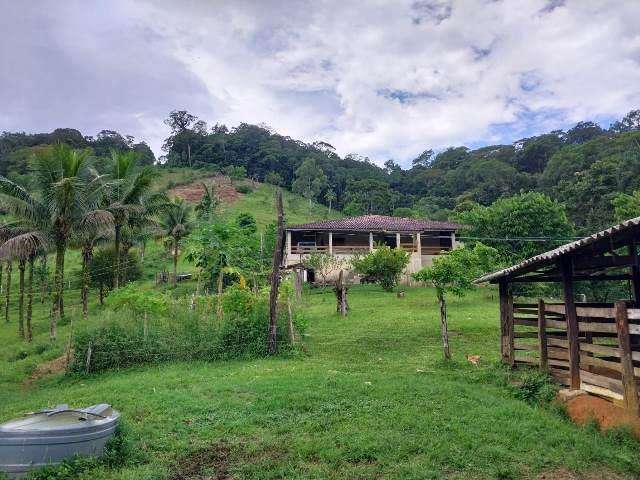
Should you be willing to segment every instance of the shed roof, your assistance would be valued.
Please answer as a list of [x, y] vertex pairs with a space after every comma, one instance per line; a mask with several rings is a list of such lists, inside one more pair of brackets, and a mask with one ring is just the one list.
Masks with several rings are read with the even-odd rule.
[[295, 231], [306, 230], [329, 231], [343, 231], [382, 232], [386, 231], [395, 232], [407, 232], [438, 231], [442, 230], [449, 231], [456, 231], [464, 227], [458, 223], [406, 218], [378, 215], [363, 215], [365, 216], [350, 217], [334, 220], [322, 221], [290, 226], [287, 230]]
[[633, 237], [640, 239], [640, 216], [623, 222], [591, 235], [530, 258], [512, 266], [483, 276], [477, 279], [474, 283], [493, 282], [518, 276], [556, 262], [560, 257], [583, 253], [597, 254], [620, 247], [621, 240]]

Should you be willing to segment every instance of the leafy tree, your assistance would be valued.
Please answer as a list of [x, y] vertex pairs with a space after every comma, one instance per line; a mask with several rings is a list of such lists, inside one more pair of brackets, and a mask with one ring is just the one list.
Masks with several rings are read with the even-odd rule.
[[412, 166], [417, 167], [429, 167], [434, 156], [434, 153], [432, 149], [429, 149], [424, 151], [416, 158], [412, 160]]
[[243, 166], [237, 166], [229, 165], [223, 169], [223, 173], [228, 176], [231, 182], [241, 180], [247, 176], [246, 168]]
[[334, 191], [331, 189], [329, 189], [325, 192], [324, 199], [328, 204], [328, 215], [330, 215], [331, 214], [332, 204], [336, 199], [336, 195]]
[[[104, 298], [107, 292], [114, 289], [115, 285], [114, 283], [115, 279], [112, 272], [115, 259], [115, 252], [113, 247], [96, 250], [91, 262], [89, 265], [89, 270], [90, 284], [93, 288], [97, 288], [99, 292], [99, 298], [100, 304], [103, 304]], [[130, 252], [122, 255], [120, 264], [121, 270], [120, 274], [119, 285], [123, 285], [129, 282], [133, 282], [141, 277], [142, 273], [139, 261], [137, 256]]]
[[209, 185], [202, 183], [203, 191], [203, 195], [195, 209], [198, 219], [205, 219], [211, 222], [215, 213], [216, 209], [219, 204], [219, 200], [216, 194], [215, 187], [213, 183]]
[[566, 215], [564, 206], [541, 193], [531, 192], [498, 200], [488, 207], [476, 205], [469, 209], [456, 214], [455, 219], [469, 227], [463, 233], [473, 239], [468, 243], [474, 243], [475, 239], [495, 248], [507, 260], [512, 263], [525, 259], [553, 248], [568, 241], [573, 234], [573, 228]]
[[620, 193], [616, 194], [612, 200], [612, 204], [614, 209], [614, 218], [616, 222], [619, 222], [640, 216], [640, 190], [636, 190], [630, 194]]
[[179, 251], [179, 246], [182, 239], [188, 235], [192, 227], [191, 212], [189, 205], [185, 203], [183, 199], [177, 198], [167, 204], [164, 208], [164, 212], [160, 220], [159, 225], [163, 236], [170, 239], [173, 259], [173, 287], [177, 287], [177, 266]]
[[393, 249], [385, 245], [377, 245], [374, 251], [364, 256], [357, 256], [352, 261], [352, 266], [357, 273], [363, 276], [371, 278], [382, 287], [385, 291], [392, 291], [399, 281], [401, 275], [409, 263], [410, 257], [408, 253], [400, 249]]
[[587, 121], [577, 123], [572, 129], [567, 132], [564, 138], [565, 143], [576, 144], [583, 143], [604, 134], [604, 130], [598, 125], [593, 122]]
[[610, 130], [616, 133], [620, 133], [633, 131], [640, 130], [640, 110], [631, 110], [622, 120], [618, 121], [611, 125]]
[[440, 310], [441, 330], [444, 358], [448, 360], [451, 356], [449, 346], [448, 335], [446, 301], [445, 297], [447, 293], [462, 296], [474, 287], [473, 280], [485, 273], [495, 268], [498, 254], [497, 250], [477, 242], [473, 248], [469, 247], [458, 248], [434, 259], [433, 265], [413, 274], [413, 278], [419, 281], [432, 283], [435, 288]]
[[256, 220], [254, 216], [248, 213], [240, 213], [236, 218], [236, 224], [243, 230], [252, 234], [255, 234], [257, 231], [257, 225]]
[[295, 180], [292, 185], [292, 190], [308, 199], [309, 203], [309, 208], [311, 208], [312, 202], [327, 185], [327, 179], [322, 169], [318, 166], [313, 158], [307, 158], [295, 171]]
[[412, 209], [408, 207], [397, 207], [399, 208], [395, 208], [393, 212], [393, 216], [407, 218], [411, 218], [416, 216], [416, 212]]
[[307, 268], [311, 268], [322, 277], [322, 285], [325, 286], [327, 278], [330, 274], [341, 268], [344, 264], [344, 261], [338, 257], [327, 253], [323, 253], [313, 252], [304, 261], [304, 263]]
[[283, 180], [281, 175], [277, 172], [273, 171], [269, 171], [265, 176], [264, 179], [266, 183], [276, 186], [280, 186], [283, 184]]

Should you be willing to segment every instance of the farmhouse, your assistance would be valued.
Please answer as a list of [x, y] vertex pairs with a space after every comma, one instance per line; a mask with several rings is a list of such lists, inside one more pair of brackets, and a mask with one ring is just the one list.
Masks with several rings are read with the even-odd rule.
[[[348, 261], [353, 255], [371, 252], [379, 245], [386, 245], [392, 248], [400, 248], [410, 253], [410, 261], [406, 271], [405, 280], [409, 280], [407, 275], [419, 271], [422, 267], [431, 265], [433, 258], [457, 246], [456, 233], [462, 226], [456, 223], [375, 215], [365, 215], [334, 220], [323, 221], [291, 226], [286, 229], [286, 241], [285, 264], [289, 266], [302, 263], [307, 256], [313, 253], [326, 253]], [[347, 261], [345, 265], [348, 269]]]
[[[637, 380], [640, 373], [640, 267], [638, 259], [637, 247], [640, 242], [640, 216], [587, 237], [531, 258], [511, 267], [480, 277], [476, 283], [489, 282], [499, 284], [500, 300], [501, 352], [503, 361], [514, 366], [525, 364], [538, 366], [541, 370], [549, 372], [572, 389], [582, 389], [620, 404], [638, 415], [640, 411]], [[562, 286], [563, 301], [559, 303], [545, 303], [542, 299], [535, 303], [514, 303], [511, 291], [513, 283], [556, 282]], [[595, 282], [609, 282], [623, 298], [614, 303], [576, 302], [575, 287], [584, 281]]]

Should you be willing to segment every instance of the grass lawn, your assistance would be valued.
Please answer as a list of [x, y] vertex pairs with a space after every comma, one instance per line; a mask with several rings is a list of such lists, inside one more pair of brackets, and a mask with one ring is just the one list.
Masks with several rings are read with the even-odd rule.
[[[371, 286], [351, 288], [350, 294], [351, 314], [346, 318], [336, 317], [333, 293], [314, 290], [306, 294], [303, 307], [311, 323], [305, 338], [308, 353], [300, 356], [214, 363], [174, 363], [99, 374], [87, 378], [54, 376], [23, 386], [24, 370], [16, 366], [29, 360], [10, 361], [4, 352], [16, 353], [15, 325], [0, 325], [0, 337], [5, 343], [0, 360], [0, 421], [46, 405], [66, 402], [76, 405], [109, 402], [121, 410], [144, 462], [118, 471], [95, 471], [83, 478], [128, 479], [189, 478], [176, 472], [193, 473], [193, 478], [285, 479], [485, 479], [536, 478], [540, 472], [551, 472], [561, 466], [577, 472], [592, 472], [587, 478], [617, 478], [615, 471], [639, 475], [637, 444], [617, 442], [590, 429], [577, 427], [553, 411], [531, 406], [517, 399], [494, 379], [500, 375], [494, 365], [498, 355], [497, 302], [486, 289], [450, 302], [451, 343], [454, 360], [448, 364], [442, 362], [437, 309], [433, 290], [413, 287], [402, 299]], [[464, 354], [482, 355], [479, 369], [465, 361]], [[210, 465], [199, 473], [195, 463]], [[44, 342], [44, 332], [39, 333], [35, 344]]]

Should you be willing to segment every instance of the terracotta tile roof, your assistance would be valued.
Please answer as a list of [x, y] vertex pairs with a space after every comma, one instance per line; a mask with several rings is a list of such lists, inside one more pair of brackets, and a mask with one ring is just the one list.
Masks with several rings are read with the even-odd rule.
[[351, 217], [333, 220], [314, 222], [298, 225], [289, 226], [286, 230], [308, 230], [331, 231], [368, 231], [410, 232], [448, 230], [453, 231], [461, 229], [463, 226], [459, 224], [448, 222], [426, 220], [377, 215], [363, 215], [365, 216]]
[[554, 249], [527, 259], [510, 267], [483, 276], [475, 280], [473, 283], [494, 282], [502, 278], [515, 276], [533, 267], [539, 267], [557, 260], [559, 257], [579, 251], [584, 250], [596, 243], [605, 239], [608, 241], [618, 236], [629, 232], [640, 227], [640, 217], [627, 220], [619, 224], [576, 241], [568, 243]]

